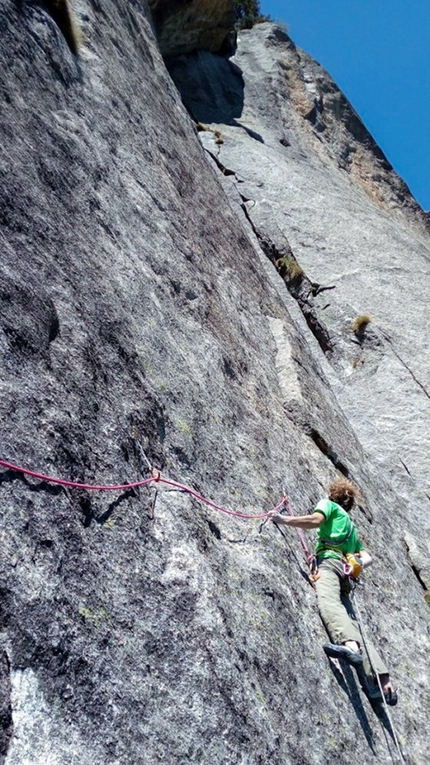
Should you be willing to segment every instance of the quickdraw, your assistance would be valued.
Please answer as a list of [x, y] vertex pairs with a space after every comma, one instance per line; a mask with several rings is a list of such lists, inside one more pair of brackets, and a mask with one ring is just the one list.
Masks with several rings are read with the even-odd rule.
[[313, 555], [311, 560], [308, 565], [309, 565], [309, 578], [312, 585], [313, 586], [314, 586], [316, 581], [320, 578], [320, 573], [319, 571], [317, 559], [315, 555]]

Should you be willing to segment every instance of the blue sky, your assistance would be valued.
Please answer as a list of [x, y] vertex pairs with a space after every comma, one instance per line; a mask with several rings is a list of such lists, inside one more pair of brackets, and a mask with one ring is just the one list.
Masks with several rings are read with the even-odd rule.
[[287, 24], [289, 34], [296, 44], [307, 51], [325, 67], [353, 105], [393, 166], [406, 182], [416, 199], [426, 211], [430, 209], [430, 0], [260, 0], [261, 12]]

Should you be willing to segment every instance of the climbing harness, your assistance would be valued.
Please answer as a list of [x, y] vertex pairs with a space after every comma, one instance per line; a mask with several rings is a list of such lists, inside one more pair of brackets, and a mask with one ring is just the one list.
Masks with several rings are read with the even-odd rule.
[[355, 554], [342, 552], [341, 548], [350, 538], [354, 532], [355, 526], [353, 522], [349, 518], [350, 524], [348, 532], [341, 537], [337, 538], [335, 542], [328, 538], [319, 538], [318, 542], [323, 545], [325, 550], [331, 550], [338, 554], [343, 564], [343, 571], [346, 576], [355, 580], [358, 579], [362, 571], [362, 564]]

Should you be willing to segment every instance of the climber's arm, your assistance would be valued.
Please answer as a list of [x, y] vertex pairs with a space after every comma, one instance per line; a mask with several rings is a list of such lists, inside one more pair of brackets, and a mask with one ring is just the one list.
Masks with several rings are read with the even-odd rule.
[[275, 513], [268, 518], [273, 522], [279, 525], [286, 525], [307, 530], [311, 530], [315, 529], [321, 525], [325, 519], [324, 514], [317, 511], [309, 515], [299, 516], [287, 516]]

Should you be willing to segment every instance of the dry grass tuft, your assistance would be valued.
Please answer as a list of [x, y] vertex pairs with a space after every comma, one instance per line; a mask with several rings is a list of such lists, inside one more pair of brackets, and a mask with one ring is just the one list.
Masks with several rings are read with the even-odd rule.
[[287, 265], [287, 270], [290, 277], [293, 281], [297, 280], [303, 277], [304, 273], [303, 269], [295, 259], [290, 260], [288, 267]]
[[357, 335], [361, 335], [364, 331], [369, 323], [372, 321], [372, 317], [366, 313], [355, 318], [352, 324], [352, 328], [353, 332]]
[[46, 5], [50, 13], [63, 35], [72, 53], [77, 54], [83, 43], [83, 36], [81, 28], [71, 5], [71, 0], [45, 0]]
[[302, 268], [293, 256], [283, 256], [275, 261], [275, 264], [282, 277], [288, 276], [291, 281], [297, 280], [303, 277], [304, 271]]
[[217, 130], [214, 131], [215, 141], [216, 145], [221, 145], [225, 142], [223, 137], [221, 133], [221, 131]]

